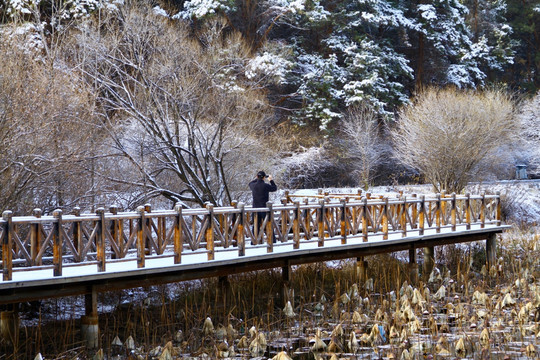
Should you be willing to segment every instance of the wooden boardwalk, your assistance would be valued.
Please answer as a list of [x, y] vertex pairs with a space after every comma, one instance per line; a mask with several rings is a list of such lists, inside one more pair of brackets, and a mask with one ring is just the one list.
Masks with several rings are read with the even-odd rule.
[[[266, 208], [253, 208], [238, 204], [229, 207], [192, 209], [152, 210], [149, 206], [141, 207], [135, 212], [119, 212], [114, 206], [107, 211], [100, 209], [94, 214], [81, 214], [79, 210], [67, 216], [57, 209], [52, 216], [42, 216], [37, 209], [32, 216], [13, 217], [10, 211], [5, 211], [0, 222], [2, 245], [2, 278], [0, 282], [0, 305], [45, 298], [83, 294], [215, 276], [224, 276], [240, 272], [345, 258], [357, 258], [378, 253], [408, 250], [411, 264], [416, 263], [416, 249], [461, 242], [488, 240], [488, 262], [494, 259], [495, 234], [502, 232], [500, 195], [496, 195], [409, 197], [388, 198], [356, 195], [334, 197], [326, 193], [315, 200], [304, 197], [303, 202], [289, 202], [295, 197], [291, 195], [279, 205], [268, 203]], [[260, 230], [252, 226], [259, 221]]]

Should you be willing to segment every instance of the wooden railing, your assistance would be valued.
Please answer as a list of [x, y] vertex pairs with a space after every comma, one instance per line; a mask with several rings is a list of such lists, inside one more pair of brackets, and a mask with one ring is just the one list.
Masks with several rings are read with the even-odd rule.
[[[306, 197], [302, 204], [298, 201], [288, 203], [289, 196], [279, 205], [268, 203], [266, 208], [255, 208], [234, 202], [232, 206], [215, 208], [211, 205], [198, 209], [184, 209], [179, 205], [173, 210], [153, 211], [149, 205], [138, 208], [136, 212], [118, 212], [118, 208], [112, 206], [107, 213], [103, 208], [91, 214], [81, 213], [79, 209], [68, 215], [57, 209], [51, 216], [43, 216], [38, 208], [31, 216], [12, 216], [12, 211], [5, 211], [0, 222], [1, 233], [3, 282], [11, 280], [13, 271], [52, 268], [54, 276], [61, 276], [63, 267], [95, 263], [99, 272], [106, 271], [107, 263], [136, 258], [138, 267], [144, 269], [146, 257], [174, 256], [174, 264], [180, 264], [184, 255], [206, 252], [208, 260], [213, 260], [216, 251], [237, 251], [240, 257], [245, 255], [246, 246], [265, 246], [269, 254], [275, 247], [285, 243], [292, 244], [294, 249], [300, 249], [303, 242], [316, 242], [320, 248], [330, 239], [340, 239], [344, 245], [350, 237], [360, 238], [366, 243], [373, 235], [388, 239], [389, 234], [400, 233], [403, 238], [411, 231], [421, 236], [428, 228], [440, 232], [443, 227], [455, 232], [458, 224], [467, 229], [476, 224], [483, 228], [486, 224], [500, 225], [501, 219], [500, 195], [458, 196], [443, 196], [439, 194], [431, 197], [419, 196], [371, 199], [362, 196], [358, 199], [342, 198], [338, 201], [327, 196], [310, 203]], [[253, 223], [260, 223], [260, 228], [253, 227]], [[260, 214], [264, 214], [263, 219], [256, 219]]]

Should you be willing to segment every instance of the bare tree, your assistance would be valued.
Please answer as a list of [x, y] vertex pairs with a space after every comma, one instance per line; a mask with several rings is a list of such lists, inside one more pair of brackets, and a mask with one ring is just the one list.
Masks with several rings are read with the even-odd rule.
[[383, 164], [389, 153], [389, 146], [382, 140], [380, 135], [377, 114], [368, 107], [364, 106], [358, 106], [350, 109], [345, 115], [342, 125], [342, 130], [346, 137], [347, 154], [353, 161], [353, 166], [355, 174], [359, 177], [359, 182], [363, 188], [367, 190], [373, 180], [375, 168]]
[[80, 63], [91, 84], [101, 94], [99, 100], [103, 108], [104, 127], [112, 140], [112, 150], [117, 162], [128, 161], [124, 164], [117, 163], [118, 172], [104, 171], [99, 174], [112, 182], [139, 190], [139, 202], [161, 195], [174, 202], [193, 203], [201, 205], [208, 201], [218, 205], [231, 201], [230, 182], [239, 181], [234, 170], [246, 164], [241, 154], [249, 158], [250, 147], [260, 143], [258, 136], [268, 112], [264, 94], [252, 87], [243, 77], [243, 69], [250, 53], [238, 33], [227, 34], [219, 21], [211, 23], [197, 33], [196, 40], [191, 37], [192, 32], [179, 22], [154, 14], [151, 9], [140, 4], [125, 5], [107, 24], [108, 32], [102, 34], [99, 22], [87, 23], [74, 45], [79, 49], [76, 62]]
[[481, 178], [491, 165], [507, 161], [502, 156], [511, 152], [500, 150], [512, 146], [518, 125], [514, 118], [514, 104], [510, 97], [501, 90], [468, 91], [453, 88], [439, 89], [430, 88], [417, 95], [410, 105], [403, 108], [399, 115], [399, 120], [392, 132], [396, 155], [403, 163], [420, 171], [437, 191], [460, 192], [470, 180]]
[[84, 162], [88, 155], [89, 140], [93, 135], [95, 127], [92, 115], [94, 100], [91, 93], [80, 87], [81, 81], [76, 75], [68, 71], [39, 48], [26, 47], [28, 38], [36, 35], [32, 33], [27, 34], [16, 30], [18, 23], [3, 27], [3, 36], [0, 36], [0, 164], [0, 209], [9, 208], [16, 211], [27, 211], [34, 207], [39, 206], [45, 211], [78, 203], [87, 195], [86, 180], [88, 176]]

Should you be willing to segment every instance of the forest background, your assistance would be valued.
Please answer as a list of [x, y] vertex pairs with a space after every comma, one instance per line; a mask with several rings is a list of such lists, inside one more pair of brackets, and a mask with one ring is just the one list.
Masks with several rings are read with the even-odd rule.
[[182, 1], [64, 0], [3, 0], [0, 7], [0, 208], [28, 215], [35, 206], [48, 213], [58, 207], [68, 211], [79, 205], [84, 211], [115, 204], [127, 210], [151, 201], [168, 208], [179, 202], [190, 208], [208, 202], [223, 206], [246, 195], [247, 184], [261, 168], [272, 174], [282, 188], [308, 188], [422, 182], [431, 182], [436, 190], [461, 191], [468, 181], [513, 177], [516, 164], [526, 164], [534, 174], [540, 158], [540, 97], [535, 95], [540, 87], [540, 0], [436, 0], [432, 1], [376, 0], [200, 0]]

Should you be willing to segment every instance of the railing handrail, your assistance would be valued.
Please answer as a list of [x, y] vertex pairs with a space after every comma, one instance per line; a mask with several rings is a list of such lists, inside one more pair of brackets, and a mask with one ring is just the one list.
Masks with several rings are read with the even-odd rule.
[[281, 204], [267, 203], [267, 207], [255, 208], [235, 201], [232, 206], [183, 209], [179, 204], [172, 210], [152, 210], [150, 205], [140, 206], [136, 211], [118, 212], [118, 208], [112, 205], [107, 212], [103, 207], [93, 213], [82, 213], [76, 207], [73, 214], [64, 214], [58, 209], [51, 215], [42, 215], [40, 209], [35, 209], [32, 216], [13, 216], [12, 211], [5, 211], [0, 222], [2, 250], [2, 268], [4, 280], [11, 278], [13, 263], [23, 263], [29, 267], [41, 265], [47, 254], [53, 253], [54, 275], [62, 274], [62, 264], [68, 257], [76, 262], [84, 262], [92, 253], [92, 259], [97, 258], [98, 271], [104, 271], [107, 258], [123, 258], [136, 247], [139, 267], [144, 267], [145, 256], [154, 252], [161, 256], [167, 247], [174, 247], [175, 263], [180, 263], [184, 247], [195, 250], [205, 246], [210, 261], [214, 258], [215, 247], [237, 246], [239, 256], [244, 256], [246, 238], [257, 244], [266, 244], [268, 252], [272, 252], [274, 239], [278, 238], [282, 243], [292, 240], [295, 249], [299, 248], [300, 242], [317, 240], [319, 246], [323, 246], [326, 238], [339, 239], [345, 245], [349, 236], [362, 237], [365, 242], [371, 234], [380, 235], [387, 240], [389, 234], [399, 232], [405, 237], [408, 231], [416, 230], [421, 235], [430, 228], [440, 232], [441, 228], [448, 227], [455, 232], [457, 224], [464, 224], [468, 230], [472, 224], [479, 224], [482, 228], [487, 223], [501, 224], [501, 212], [500, 193], [492, 195], [416, 195], [377, 199], [362, 197], [358, 199], [341, 198], [339, 202], [320, 197], [317, 203], [295, 201], [291, 204], [286, 200]]
[[[375, 205], [380, 206], [385, 204], [385, 199], [388, 199], [388, 204], [391, 205], [407, 203], [408, 204], [418, 204], [422, 202], [421, 198], [410, 196], [404, 197], [387, 197], [367, 199], [368, 205]], [[13, 223], [22, 224], [55, 222], [56, 218], [52, 215], [45, 215], [37, 217], [32, 215], [25, 215], [21, 216], [11, 216]], [[66, 214], [62, 216], [62, 222], [93, 221], [98, 221], [100, 216], [95, 213], [81, 213], [80, 215]], [[109, 211], [105, 211], [106, 220], [117, 220], [136, 219], [140, 216], [138, 211], [127, 211], [114, 214]], [[495, 194], [475, 195], [457, 195], [455, 199], [460, 200], [500, 199], [500, 193]], [[153, 210], [147, 213], [147, 217], [153, 218], [173, 216], [176, 214], [175, 210]], [[237, 214], [241, 212], [238, 207], [230, 206], [223, 206], [212, 209], [217, 214]], [[183, 215], [208, 215], [208, 208], [189, 208], [182, 211]], [[295, 210], [294, 202], [285, 205], [273, 204], [273, 210]], [[245, 212], [267, 212], [269, 207], [262, 207], [254, 208], [250, 205], [244, 205]], [[300, 203], [300, 209], [317, 209], [322, 206], [317, 203]], [[361, 200], [352, 201], [348, 200], [347, 205], [349, 207], [361, 206], [363, 204]], [[430, 194], [430, 197], [425, 197], [425, 202], [433, 202], [437, 201], [437, 194]], [[325, 207], [337, 207], [341, 206], [341, 202], [326, 202]], [[452, 198], [448, 196], [439, 198], [443, 202], [451, 202]], [[315, 195], [303, 196], [305, 195], [290, 195], [297, 197], [319, 197]], [[3, 217], [0, 220], [0, 226], [7, 222]]]

